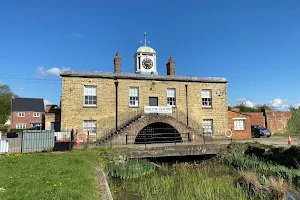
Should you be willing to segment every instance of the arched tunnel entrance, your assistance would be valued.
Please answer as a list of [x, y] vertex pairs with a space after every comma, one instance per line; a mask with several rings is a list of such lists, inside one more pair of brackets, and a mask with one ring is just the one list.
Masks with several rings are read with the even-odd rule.
[[166, 123], [158, 122], [147, 125], [146, 127], [145, 127], [140, 131], [135, 139], [135, 144], [143, 144], [162, 143], [177, 143], [182, 142], [182, 138], [179, 132], [172, 126]]

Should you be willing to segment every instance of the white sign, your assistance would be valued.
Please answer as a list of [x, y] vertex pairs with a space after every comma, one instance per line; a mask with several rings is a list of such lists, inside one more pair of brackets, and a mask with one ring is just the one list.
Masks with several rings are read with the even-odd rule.
[[167, 114], [171, 114], [172, 112], [172, 107], [170, 106], [145, 106], [144, 109], [144, 113], [154, 113]]

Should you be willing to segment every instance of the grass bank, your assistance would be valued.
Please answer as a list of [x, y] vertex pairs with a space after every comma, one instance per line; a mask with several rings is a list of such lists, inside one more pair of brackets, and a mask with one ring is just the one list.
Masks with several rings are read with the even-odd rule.
[[95, 199], [99, 199], [98, 187], [96, 181], [93, 167], [96, 160], [91, 151], [74, 151], [61, 154], [46, 153], [38, 154], [24, 154], [4, 155], [0, 156], [0, 199], [15, 200], [28, 199], [32, 200], [49, 199], [91, 200]]
[[197, 164], [186, 164], [188, 163], [177, 164], [170, 166], [163, 166], [156, 171], [149, 175], [134, 179], [123, 180], [117, 179], [111, 179], [110, 184], [111, 191], [115, 200], [119, 192], [126, 191], [138, 194], [139, 195], [146, 199], [151, 199], [155, 200], [160, 199], [168, 200], [197, 199], [226, 199], [239, 200], [248, 199], [243, 192], [235, 186], [235, 178], [236, 174], [235, 170], [223, 164], [215, 162], [208, 161]]

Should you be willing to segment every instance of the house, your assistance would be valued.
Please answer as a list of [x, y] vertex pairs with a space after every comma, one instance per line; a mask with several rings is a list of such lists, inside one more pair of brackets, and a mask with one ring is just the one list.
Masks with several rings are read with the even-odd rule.
[[[109, 133], [116, 131], [121, 134], [130, 134], [137, 137], [140, 134], [150, 134], [149, 129], [154, 133], [159, 134], [159, 130], [181, 132], [182, 134], [196, 130], [197, 133], [213, 134], [217, 136], [223, 136], [228, 123], [227, 106], [227, 80], [224, 78], [216, 78], [192, 76], [179, 76], [175, 75], [175, 63], [172, 57], [169, 58], [166, 67], [166, 75], [159, 75], [157, 71], [160, 66], [157, 65], [156, 50], [145, 45], [138, 48], [134, 55], [134, 73], [125, 73], [121, 71], [121, 56], [117, 51], [114, 61], [114, 72], [106, 72], [66, 71], [61, 73], [62, 85], [61, 108], [61, 130], [69, 130], [73, 129], [79, 132], [89, 132], [89, 135], [98, 138], [103, 138]], [[183, 68], [189, 66], [179, 66]]]
[[46, 105], [45, 118], [45, 130], [53, 130], [57, 132], [61, 131], [60, 130], [61, 112], [61, 108], [56, 105]]
[[43, 124], [44, 113], [45, 113], [44, 103], [43, 99], [37, 98], [17, 98], [13, 97], [12, 99], [11, 106], [11, 128], [22, 129], [27, 129], [36, 126], [42, 126]]
[[251, 138], [251, 116], [245, 113], [243, 113], [239, 112], [239, 109], [231, 108], [233, 109], [228, 110], [228, 129], [230, 129], [232, 134], [232, 138], [238, 139], [247, 138]]
[[[283, 112], [275, 111], [267, 109], [263, 112], [247, 112], [243, 114], [250, 116], [250, 122], [251, 126], [254, 125], [259, 125], [267, 128], [273, 133], [285, 131], [288, 122], [292, 115], [292, 112]], [[236, 108], [231, 109], [237, 112], [239, 112], [241, 111], [237, 108]]]

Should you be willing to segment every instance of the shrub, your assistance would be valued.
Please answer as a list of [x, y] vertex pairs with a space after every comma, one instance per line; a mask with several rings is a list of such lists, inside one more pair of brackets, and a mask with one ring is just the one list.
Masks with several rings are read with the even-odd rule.
[[287, 124], [286, 131], [294, 135], [300, 135], [300, 112], [299, 107], [297, 110], [296, 108], [291, 108], [292, 114], [292, 115]]
[[228, 164], [238, 169], [243, 170], [249, 170], [257, 172], [263, 174], [267, 176], [276, 176], [284, 179], [290, 182], [293, 182], [295, 185], [300, 186], [300, 171], [295, 169], [291, 169], [281, 165], [275, 165], [269, 162], [262, 161], [255, 157], [245, 156], [235, 155], [227, 159], [228, 160]]
[[8, 132], [9, 127], [7, 126], [1, 126], [0, 129], [0, 131], [4, 134]]
[[248, 195], [250, 199], [286, 199], [288, 193], [287, 188], [289, 188], [288, 184], [282, 178], [278, 178], [272, 177], [266, 178], [264, 175], [260, 176], [257, 174], [253, 172], [247, 172], [241, 171], [237, 180], [237, 185], [245, 191]]

